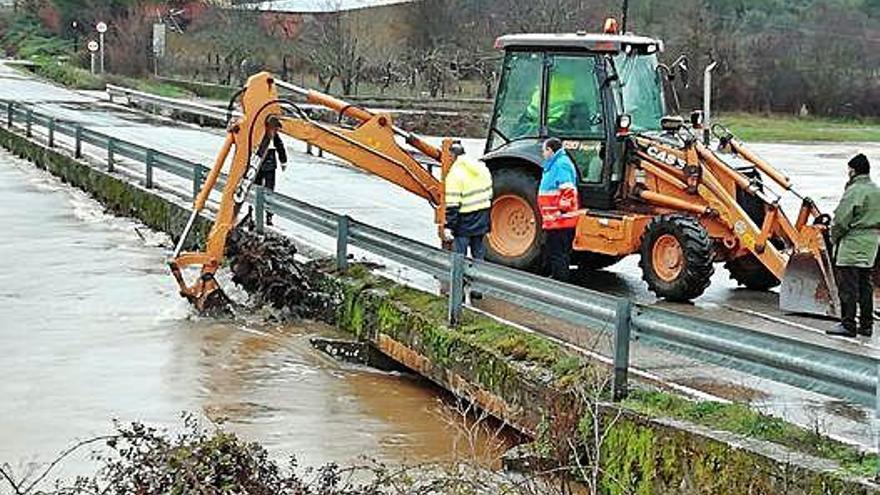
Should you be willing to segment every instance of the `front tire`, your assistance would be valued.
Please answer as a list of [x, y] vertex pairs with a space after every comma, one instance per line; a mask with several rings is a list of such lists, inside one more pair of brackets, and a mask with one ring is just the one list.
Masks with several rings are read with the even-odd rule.
[[542, 262], [543, 232], [541, 228], [540, 214], [537, 205], [537, 192], [540, 178], [522, 167], [493, 169], [493, 198], [491, 214], [491, 231], [487, 238], [487, 260], [515, 268], [534, 271], [540, 268]]
[[749, 289], [759, 291], [766, 291], [779, 285], [782, 282], [771, 272], [752, 254], [749, 254], [729, 261], [725, 263], [725, 268], [730, 272], [730, 278], [734, 280], [740, 285], [744, 286]]
[[695, 217], [674, 214], [656, 217], [647, 225], [641, 240], [641, 257], [640, 264], [645, 282], [656, 295], [669, 301], [684, 302], [701, 296], [710, 283], [711, 277], [714, 272], [712, 243], [707, 231]]

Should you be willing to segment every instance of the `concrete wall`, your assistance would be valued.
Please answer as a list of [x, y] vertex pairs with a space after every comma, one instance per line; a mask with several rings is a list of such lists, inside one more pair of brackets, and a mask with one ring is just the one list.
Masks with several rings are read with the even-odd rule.
[[[537, 345], [531, 337], [472, 314], [466, 315], [462, 329], [448, 328], [442, 315], [443, 299], [372, 278], [366, 281], [360, 276], [343, 277], [344, 296], [338, 312], [337, 326], [370, 341], [386, 354], [459, 396], [465, 397], [525, 432], [541, 437], [542, 424], [558, 410], [557, 404], [579, 399], [566, 396], [564, 383], [582, 378], [577, 368], [558, 366], [568, 357], [565, 350], [555, 348], [556, 357], [543, 363], [523, 358], [521, 349], [514, 345], [508, 353], [492, 343], [520, 338], [528, 346]], [[600, 403], [600, 431], [607, 436], [599, 447], [601, 452], [603, 494], [763, 494], [858, 494], [877, 493], [877, 487], [839, 472], [834, 464], [773, 445], [679, 421], [646, 417], [608, 403]]]

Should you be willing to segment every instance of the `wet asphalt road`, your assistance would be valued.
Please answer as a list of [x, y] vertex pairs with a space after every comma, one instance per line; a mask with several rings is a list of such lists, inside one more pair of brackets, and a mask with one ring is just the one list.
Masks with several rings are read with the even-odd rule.
[[[331, 159], [320, 159], [304, 154], [304, 144], [288, 142], [293, 151], [287, 171], [279, 173], [277, 190], [301, 200], [349, 215], [358, 220], [428, 243], [437, 244], [432, 210], [424, 201], [376, 177], [368, 175]], [[11, 98], [28, 102], [59, 117], [76, 120], [91, 128], [162, 150], [209, 166], [223, 141], [219, 131], [159, 120], [102, 103], [92, 94], [83, 95], [17, 76], [0, 65], [0, 98]], [[847, 348], [861, 352], [875, 352], [871, 342], [851, 342], [824, 336], [822, 331], [831, 325], [831, 321], [781, 314], [777, 309], [776, 292], [762, 293], [739, 289], [729, 280], [727, 272], [718, 264], [710, 289], [692, 305], [671, 304], [657, 301], [642, 282], [636, 257], [631, 257], [581, 283], [586, 287], [632, 297], [639, 301], [663, 305], [680, 312], [748, 326], [759, 330], [790, 335], [822, 345]], [[646, 352], [641, 360], [634, 360], [635, 365], [716, 395], [740, 400], [745, 396], [772, 412], [806, 424], [813, 415], [827, 413], [833, 401], [771, 382], [705, 365], [660, 352]], [[795, 179], [796, 188], [804, 195], [812, 197], [823, 211], [832, 211], [843, 190], [847, 157], [861, 151], [880, 164], [880, 145], [873, 143], [825, 143], [771, 144], [751, 143], [750, 148]], [[872, 445], [869, 423], [863, 411], [857, 414], [834, 415], [832, 433], [854, 441]], [[299, 236], [324, 248], [330, 248], [333, 242], [302, 232]], [[781, 203], [790, 213], [800, 203], [789, 194]], [[481, 149], [480, 140], [468, 140], [467, 147], [473, 150]], [[296, 232], [300, 229], [282, 222], [280, 228]]]

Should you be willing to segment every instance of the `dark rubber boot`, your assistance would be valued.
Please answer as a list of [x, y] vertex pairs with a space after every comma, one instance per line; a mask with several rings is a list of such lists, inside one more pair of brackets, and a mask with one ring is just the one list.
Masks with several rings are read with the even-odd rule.
[[856, 331], [853, 329], [849, 329], [841, 323], [836, 324], [832, 329], [826, 331], [826, 335], [847, 337], [853, 338], [856, 337]]

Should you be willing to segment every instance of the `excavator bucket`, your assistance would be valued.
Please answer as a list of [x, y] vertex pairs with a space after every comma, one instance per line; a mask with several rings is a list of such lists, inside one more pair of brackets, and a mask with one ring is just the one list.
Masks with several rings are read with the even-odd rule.
[[780, 289], [780, 309], [790, 313], [806, 314], [838, 318], [840, 314], [838, 289], [831, 258], [826, 249], [818, 252], [808, 251], [797, 252], [790, 257]]
[[220, 287], [212, 272], [203, 272], [194, 285], [188, 287], [184, 280], [181, 270], [175, 261], [171, 261], [169, 266], [181, 289], [180, 294], [188, 300], [202, 316], [233, 316], [233, 302]]
[[220, 317], [233, 315], [233, 302], [218, 285], [213, 290], [209, 290], [205, 292], [199, 297], [192, 300], [199, 313], [204, 316]]

